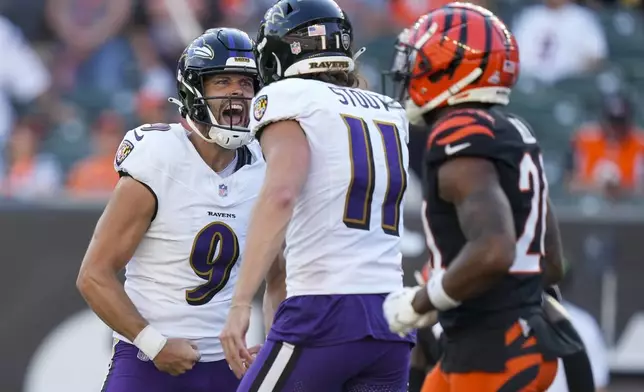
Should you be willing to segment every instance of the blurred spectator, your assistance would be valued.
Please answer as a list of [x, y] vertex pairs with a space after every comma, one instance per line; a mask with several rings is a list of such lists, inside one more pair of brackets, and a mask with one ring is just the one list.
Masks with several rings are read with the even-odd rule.
[[252, 21], [252, 19], [255, 15], [266, 11], [274, 2], [271, 0], [220, 0], [220, 6], [222, 11], [225, 15], [227, 25], [228, 24], [239, 26]]
[[[420, 16], [430, 11], [441, 7], [447, 4], [456, 1], [450, 0], [390, 0], [390, 6], [391, 10], [398, 24], [405, 27], [409, 26], [418, 20]], [[488, 0], [474, 0], [472, 1], [461, 1], [464, 2], [471, 3], [487, 7], [490, 5]]]
[[94, 127], [95, 131], [92, 136], [93, 146], [93, 155], [75, 164], [72, 168], [67, 185], [67, 189], [72, 196], [81, 197], [107, 197], [118, 181], [118, 175], [114, 169], [114, 156], [122, 138], [125, 127], [124, 121], [118, 114], [111, 112], [105, 112], [100, 117]]
[[0, 47], [2, 51], [2, 60], [0, 64], [0, 150], [4, 148], [4, 144], [11, 131], [15, 115], [12, 105], [13, 100], [24, 105], [28, 105], [45, 93], [50, 84], [50, 75], [38, 56], [24, 39], [20, 30], [0, 15]]
[[594, 191], [603, 192], [607, 197], [611, 198], [641, 190], [644, 159], [644, 134], [633, 123], [630, 103], [625, 96], [616, 94], [605, 97], [603, 101], [603, 117], [600, 123], [587, 125], [579, 129], [573, 137], [568, 166], [568, 186], [570, 191]]
[[47, 0], [0, 0], [0, 14], [7, 18], [14, 24], [19, 27], [23, 34], [29, 41], [50, 39], [52, 35], [47, 32], [44, 11], [45, 4]]
[[64, 172], [67, 173], [74, 162], [84, 158], [90, 153], [89, 142], [87, 132], [88, 126], [86, 123], [87, 113], [82, 111], [74, 102], [64, 101], [59, 101], [49, 119], [47, 134], [43, 141], [42, 148], [47, 151], [53, 153], [56, 157]]
[[137, 99], [136, 108], [137, 115], [140, 124], [168, 123], [173, 122], [167, 117], [166, 105], [168, 102], [166, 96], [162, 96], [157, 94], [144, 91], [138, 95]]
[[[186, 42], [207, 28], [225, 25], [243, 29], [253, 36], [263, 13], [276, 0], [186, 0], [179, 2], [156, 0], [24, 0], [20, 2], [0, 0], [0, 43], [5, 61], [0, 66], [0, 153], [13, 128], [14, 119], [33, 113], [43, 114], [43, 130], [35, 148], [51, 153], [72, 191], [80, 174], [94, 170], [78, 168], [98, 159], [98, 155], [80, 164], [94, 150], [102, 150], [99, 132], [93, 133], [90, 124], [109, 108], [120, 113], [127, 122], [120, 131], [145, 123], [182, 121], [165, 99], [175, 94], [176, 62]], [[604, 35], [591, 9], [574, 5], [572, 0], [543, 0], [544, 4], [534, 7], [535, 0], [473, 0], [469, 2], [490, 8], [509, 21], [519, 14], [515, 28], [521, 45], [522, 73], [551, 83], [595, 68], [606, 55]], [[356, 47], [367, 46], [369, 50], [359, 60], [359, 70], [371, 90], [381, 91], [381, 70], [389, 68], [395, 36], [425, 13], [451, 2], [447, 0], [336, 0], [350, 15], [354, 28]], [[625, 161], [634, 162], [641, 158], [604, 159], [591, 169], [581, 168], [582, 157], [572, 153], [567, 182], [571, 190], [609, 191], [612, 196], [639, 189], [639, 163], [625, 169]], [[519, 115], [535, 117], [554, 94], [575, 95], [574, 91], [561, 84], [550, 86], [532, 83], [536, 87], [513, 98]], [[630, 78], [635, 89], [642, 84], [641, 54], [628, 52], [614, 59], [616, 76]], [[642, 6], [642, 0], [580, 0], [575, 2], [606, 12], [605, 6]], [[590, 146], [588, 132], [581, 132], [576, 139], [579, 149]], [[632, 17], [631, 34], [623, 37], [639, 38], [639, 19]], [[559, 145], [551, 134], [558, 131], [543, 134], [544, 143]], [[606, 18], [607, 28], [614, 24], [628, 26], [620, 19]], [[561, 150], [550, 153], [558, 168]], [[621, 39], [612, 29], [607, 32], [609, 40]], [[28, 33], [33, 42], [27, 43], [22, 35]], [[0, 165], [10, 162], [0, 154]], [[557, 181], [551, 189], [559, 189], [562, 181]], [[594, 126], [603, 134], [602, 126]], [[75, 172], [67, 176], [73, 166]], [[20, 27], [15, 27], [5, 17]]]
[[520, 47], [521, 71], [523, 75], [530, 76], [549, 83], [553, 83], [564, 78], [583, 74], [597, 69], [602, 62], [607, 56], [607, 45], [603, 30], [592, 11], [576, 4], [569, 0], [544, 0], [544, 4], [528, 7], [520, 14], [513, 29]]
[[146, 29], [136, 29], [131, 35], [130, 40], [140, 75], [140, 81], [141, 89], [145, 91], [167, 97], [174, 93], [176, 80], [173, 73], [166, 66], [153, 45], [153, 44]]
[[[200, 34], [207, 28], [217, 26], [221, 20], [220, 3], [204, 0], [190, 0], [179, 2], [169, 2], [181, 8], [181, 12], [168, 10], [166, 2], [159, 0], [142, 0], [143, 6], [141, 22], [146, 28], [150, 45], [169, 70], [174, 70], [178, 59], [186, 44]], [[181, 27], [181, 32], [177, 27]], [[180, 18], [181, 22], [177, 23]]]
[[49, 0], [47, 4], [47, 18], [51, 27], [61, 41], [62, 49], [55, 59], [58, 82], [64, 89], [86, 91], [98, 90], [102, 93], [115, 93], [124, 87], [126, 67], [129, 63], [130, 51], [127, 41], [118, 35], [129, 19], [133, 5], [131, 0]]
[[37, 125], [33, 121], [23, 120], [17, 123], [7, 145], [8, 149], [6, 163], [6, 168], [1, 183], [2, 194], [12, 197], [21, 198], [47, 197], [56, 195], [61, 184], [62, 176], [59, 165], [53, 156], [39, 152], [40, 136]]

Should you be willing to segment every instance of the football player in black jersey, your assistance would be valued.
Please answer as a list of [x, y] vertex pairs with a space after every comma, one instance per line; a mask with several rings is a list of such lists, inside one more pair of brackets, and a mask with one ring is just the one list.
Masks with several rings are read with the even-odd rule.
[[[442, 392], [545, 391], [556, 375], [558, 358], [584, 349], [579, 342], [558, 330], [547, 318], [542, 302], [544, 288], [556, 283], [563, 277], [560, 236], [557, 223], [549, 203], [548, 190], [539, 143], [526, 123], [499, 108], [508, 104], [511, 89], [519, 76], [519, 54], [515, 38], [503, 23], [487, 9], [468, 4], [452, 3], [423, 17], [410, 29], [403, 31], [396, 45], [393, 76], [400, 84], [400, 99], [405, 100], [407, 113], [412, 123], [425, 123], [430, 126], [423, 163], [424, 225], [433, 268], [428, 284], [391, 293], [383, 307], [392, 331], [401, 333], [426, 325], [431, 311], [436, 311], [447, 338], [440, 364], [427, 377], [422, 391]], [[548, 298], [546, 307], [560, 309]]]

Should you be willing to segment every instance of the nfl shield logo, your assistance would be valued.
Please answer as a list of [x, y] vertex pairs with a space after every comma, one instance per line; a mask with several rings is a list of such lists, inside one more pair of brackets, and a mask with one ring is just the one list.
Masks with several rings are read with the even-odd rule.
[[301, 44], [298, 42], [292, 42], [290, 45], [290, 49], [292, 54], [297, 55], [301, 53]]
[[341, 39], [343, 47], [346, 50], [348, 50], [350, 46], [351, 42], [350, 35], [346, 33], [343, 33]]
[[226, 197], [228, 194], [228, 187], [224, 184], [220, 184], [218, 188], [218, 192], [220, 197]]

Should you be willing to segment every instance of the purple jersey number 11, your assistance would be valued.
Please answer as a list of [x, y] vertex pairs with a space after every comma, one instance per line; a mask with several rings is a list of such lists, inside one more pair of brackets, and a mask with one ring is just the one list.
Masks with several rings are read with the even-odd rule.
[[[347, 115], [340, 115], [348, 128], [351, 159], [351, 181], [346, 196], [345, 208], [343, 220], [344, 224], [350, 228], [365, 230], [370, 230], [371, 210], [376, 178], [373, 149], [368, 125], [364, 119]], [[403, 161], [403, 157], [398, 128], [395, 124], [373, 121], [380, 134], [386, 162], [387, 174], [387, 184], [385, 196], [381, 208], [381, 227], [386, 234], [399, 236], [399, 226], [402, 200], [407, 184], [407, 179]]]

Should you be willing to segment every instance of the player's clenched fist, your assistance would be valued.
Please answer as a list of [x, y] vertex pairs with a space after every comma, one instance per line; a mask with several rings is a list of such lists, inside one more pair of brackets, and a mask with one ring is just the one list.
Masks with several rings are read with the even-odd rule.
[[167, 340], [166, 344], [154, 359], [154, 364], [159, 370], [175, 376], [182, 374], [191, 369], [200, 358], [200, 355], [195, 344], [186, 339], [172, 338]]
[[437, 311], [432, 311], [423, 315], [415, 312], [412, 306], [412, 301], [419, 290], [424, 289], [424, 286], [417, 286], [415, 287], [405, 287], [389, 294], [386, 298], [383, 304], [383, 309], [384, 315], [389, 325], [391, 331], [403, 336], [410, 332], [411, 330], [435, 324], [437, 321]]

